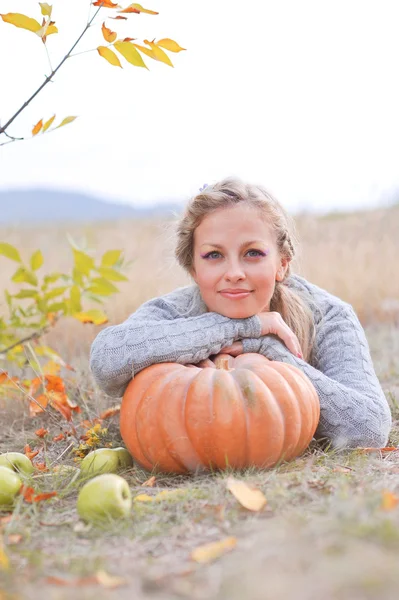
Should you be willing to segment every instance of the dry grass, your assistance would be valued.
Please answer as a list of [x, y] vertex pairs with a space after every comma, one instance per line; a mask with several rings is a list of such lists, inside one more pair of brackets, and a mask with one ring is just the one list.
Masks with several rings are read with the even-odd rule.
[[[155, 504], [135, 504], [129, 523], [115, 523], [105, 531], [80, 528], [75, 504], [78, 486], [49, 473], [35, 475], [34, 484], [37, 491], [58, 490], [59, 498], [31, 506], [20, 499], [12, 521], [1, 528], [11, 565], [9, 571], [0, 572], [0, 599], [101, 599], [112, 597], [140, 600], [179, 598], [250, 600], [303, 599], [396, 599], [398, 594], [399, 507], [386, 512], [380, 505], [385, 488], [399, 495], [399, 453], [363, 455], [355, 451], [324, 452], [313, 443], [301, 458], [268, 471], [248, 470], [237, 475], [262, 488], [269, 502], [261, 513], [251, 513], [240, 507], [225, 486], [226, 473], [195, 477], [157, 477], [156, 487], [144, 490], [151, 494], [163, 489], [182, 488], [183, 495]], [[392, 273], [393, 256], [398, 254], [399, 209], [319, 219], [305, 215], [296, 220], [302, 244], [302, 257], [295, 270], [322, 287], [352, 303], [364, 323], [376, 370], [393, 410], [394, 422], [390, 443], [399, 445], [399, 312], [393, 300], [399, 301], [398, 279]], [[48, 269], [68, 269], [71, 259], [65, 236], [65, 229], [78, 241], [84, 234], [99, 253], [110, 248], [125, 248], [128, 258], [136, 258], [129, 273], [130, 281], [121, 286], [122, 293], [106, 306], [112, 321], [120, 321], [145, 300], [190, 282], [172, 262], [172, 239], [161, 222], [147, 221], [104, 226], [2, 232], [1, 239], [16, 244], [26, 254], [40, 246], [46, 255]], [[69, 381], [70, 391], [82, 405], [84, 418], [99, 414], [110, 402], [102, 393], [91, 394], [93, 384], [88, 368], [87, 351], [97, 328], [71, 322], [59, 325], [48, 339], [78, 369], [75, 382]], [[38, 445], [33, 431], [42, 426], [50, 428], [51, 437], [59, 432], [47, 416], [30, 420], [22, 402], [6, 401], [0, 408], [2, 427], [0, 450], [22, 451], [25, 444]], [[190, 559], [190, 553], [197, 545], [233, 535], [238, 539], [237, 549], [210, 565], [198, 565]], [[97, 584], [68, 587], [49, 583], [48, 577], [60, 577], [73, 582], [100, 569], [123, 578], [126, 584], [114, 591]], [[73, 457], [67, 449], [70, 441], [46, 446], [45, 460], [72, 464]], [[142, 484], [149, 474], [135, 468], [124, 474], [134, 495], [143, 492]], [[103, 443], [121, 444], [117, 416], [111, 419]], [[1, 285], [6, 285], [12, 266], [3, 260]], [[12, 543], [14, 533], [22, 536], [18, 543]]]

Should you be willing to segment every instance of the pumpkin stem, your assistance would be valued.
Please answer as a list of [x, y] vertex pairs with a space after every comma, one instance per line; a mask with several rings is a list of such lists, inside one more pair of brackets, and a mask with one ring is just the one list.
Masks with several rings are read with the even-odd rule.
[[218, 362], [217, 368], [229, 371], [229, 358], [227, 357], [221, 357]]

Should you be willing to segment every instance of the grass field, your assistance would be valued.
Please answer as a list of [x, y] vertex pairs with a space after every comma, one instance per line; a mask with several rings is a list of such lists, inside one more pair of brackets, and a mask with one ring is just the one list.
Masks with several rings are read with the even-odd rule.
[[[338, 453], [322, 450], [313, 442], [301, 458], [266, 471], [247, 470], [233, 475], [263, 490], [268, 503], [259, 513], [244, 509], [226, 488], [227, 472], [205, 476], [177, 477], [157, 476], [153, 487], [143, 486], [151, 475], [135, 467], [124, 473], [134, 497], [144, 492], [153, 497], [162, 490], [176, 491], [155, 502], [135, 502], [129, 523], [116, 522], [105, 531], [87, 527], [79, 521], [76, 509], [77, 483], [48, 471], [36, 473], [33, 481], [36, 492], [57, 491], [58, 497], [32, 505], [20, 498], [12, 516], [0, 513], [0, 600], [48, 598], [52, 600], [120, 598], [143, 600], [176, 598], [276, 600], [325, 598], [337, 600], [396, 599], [399, 593], [399, 506], [394, 499], [399, 495], [399, 452], [365, 454], [355, 450]], [[399, 251], [399, 208], [350, 215], [298, 216], [297, 228], [303, 251], [293, 270], [354, 305], [365, 328], [376, 370], [392, 409], [394, 420], [389, 445], [399, 446], [399, 277], [394, 277], [395, 259]], [[23, 254], [42, 248], [48, 270], [67, 270], [72, 263], [65, 232], [80, 242], [84, 237], [99, 253], [110, 248], [122, 248], [133, 262], [120, 294], [105, 306], [112, 322], [119, 322], [144, 301], [190, 282], [173, 263], [173, 240], [169, 225], [154, 220], [137, 223], [1, 232], [0, 239], [17, 245]], [[88, 347], [99, 328], [67, 320], [47, 336], [47, 341], [77, 368], [69, 382], [69, 390], [83, 407], [82, 417], [91, 419], [116, 402], [95, 390], [88, 368]], [[59, 424], [46, 415], [30, 419], [25, 401], [5, 398], [0, 406], [1, 428], [0, 451], [23, 451], [25, 443], [38, 448], [37, 428], [49, 428], [49, 440], [59, 433]], [[203, 544], [232, 538], [232, 549], [219, 559], [202, 564], [192, 559], [191, 552]], [[61, 443], [46, 443], [40, 455], [47, 464], [74, 464], [70, 437]], [[117, 414], [104, 422], [103, 444], [121, 445]], [[14, 266], [2, 259], [0, 288], [6, 287]]]

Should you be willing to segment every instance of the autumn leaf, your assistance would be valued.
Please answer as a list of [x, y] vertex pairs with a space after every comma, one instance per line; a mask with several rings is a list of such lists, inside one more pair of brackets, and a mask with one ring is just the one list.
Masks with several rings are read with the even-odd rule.
[[107, 47], [103, 46], [100, 46], [96, 48], [99, 54], [99, 55], [106, 59], [111, 65], [116, 66], [123, 68], [117, 56], [112, 50]]
[[145, 43], [150, 46], [152, 51], [154, 55], [155, 60], [162, 62], [168, 65], [169, 66], [173, 67], [173, 65], [170, 59], [167, 55], [156, 43], [148, 41], [149, 40], [144, 40], [144, 44]]
[[119, 7], [119, 5], [115, 3], [112, 2], [112, 0], [95, 0], [97, 1], [93, 3], [93, 6], [101, 6], [105, 8], [115, 8]]
[[39, 471], [44, 472], [48, 471], [47, 465], [44, 463], [34, 463], [34, 467]]
[[29, 413], [30, 417], [34, 417], [38, 414], [44, 411], [48, 404], [48, 398], [43, 394], [42, 394], [35, 398], [35, 401], [31, 400], [29, 406]]
[[119, 403], [118, 405], [114, 406], [107, 409], [100, 415], [99, 419], [103, 420], [111, 417], [120, 412], [121, 406]]
[[23, 14], [17, 13], [9, 13], [5, 14], [0, 14], [4, 22], [8, 23], [20, 28], [36, 33], [41, 27], [40, 23], [34, 19], [27, 16]]
[[42, 493], [34, 496], [32, 501], [35, 503], [37, 503], [54, 497], [57, 496], [57, 492], [55, 491], [52, 492]]
[[155, 476], [151, 476], [150, 478], [146, 480], [142, 485], [141, 483], [141, 487], [152, 487], [154, 486], [156, 482], [156, 478]]
[[52, 6], [47, 3], [40, 3], [39, 1], [40, 8], [41, 6], [41, 11], [42, 15], [51, 17], [52, 10]]
[[31, 487], [24, 484], [21, 487], [20, 492], [22, 495], [25, 501], [31, 504], [33, 500], [33, 496], [35, 495], [35, 490]]
[[398, 505], [399, 501], [399, 497], [393, 493], [388, 490], [384, 490], [382, 494], [382, 499], [380, 507], [384, 510], [387, 511], [392, 510]]
[[42, 118], [33, 128], [32, 131], [32, 135], [34, 136], [38, 134], [42, 128], [43, 124]]
[[123, 16], [117, 16], [115, 17], [109, 17], [109, 18], [117, 20], [128, 20], [128, 18]]
[[64, 118], [62, 122], [56, 127], [54, 128], [56, 129], [61, 127], [74, 121], [77, 117], [75, 116], [69, 116], [65, 118]]
[[10, 565], [9, 559], [6, 553], [3, 542], [3, 539], [0, 533], [0, 570], [4, 571], [9, 569]]
[[164, 38], [156, 42], [157, 46], [164, 48], [169, 51], [174, 52], [179, 52], [187, 49], [181, 47], [178, 43], [171, 39], [167, 38]]
[[29, 444], [26, 444], [24, 448], [24, 454], [31, 460], [39, 454], [39, 450], [34, 451], [31, 449]]
[[104, 324], [108, 322], [108, 317], [100, 310], [96, 309], [92, 309], [84, 312], [80, 312], [73, 314], [73, 317], [83, 323], [91, 323], [96, 325], [100, 325]]
[[117, 36], [117, 33], [112, 31], [108, 28], [105, 26], [105, 22], [103, 22], [102, 27], [102, 33], [104, 38], [107, 42], [112, 43], [116, 40]]
[[226, 485], [227, 489], [231, 492], [241, 505], [249, 510], [256, 511], [260, 511], [266, 505], [267, 501], [263, 493], [258, 489], [248, 486], [244, 481], [238, 480], [230, 476], [227, 480]]
[[53, 437], [53, 442], [57, 442], [61, 441], [65, 439], [65, 434], [63, 433], [61, 433], [57, 436]]
[[237, 544], [237, 539], [233, 535], [222, 540], [202, 545], [193, 550], [190, 555], [191, 559], [197, 562], [202, 563], [206, 563], [212, 561], [216, 559], [235, 548]]
[[41, 428], [37, 430], [36, 429], [35, 433], [39, 438], [43, 438], [48, 434], [48, 430], [43, 428]]
[[142, 67], [148, 69], [139, 53], [132, 43], [128, 42], [118, 41], [114, 43], [115, 49], [131, 64], [135, 66]]
[[153, 502], [155, 498], [147, 494], [140, 494], [136, 496], [132, 499], [136, 502]]
[[51, 118], [46, 121], [43, 126], [43, 133], [50, 127], [54, 120], [56, 115], [54, 114]]
[[154, 15], [158, 15], [160, 13], [147, 9], [143, 8], [140, 4], [134, 3], [133, 3], [126, 8], [117, 12], [122, 13], [134, 13], [138, 14], [142, 13]]
[[103, 570], [99, 570], [94, 574], [97, 580], [100, 585], [107, 589], [113, 589], [121, 586], [126, 584], [127, 582], [126, 580], [120, 577], [110, 575]]
[[19, 544], [22, 540], [23, 539], [21, 534], [9, 534], [7, 537], [7, 543], [10, 545], [14, 545]]
[[383, 454], [387, 454], [399, 450], [399, 447], [383, 447], [379, 448], [373, 447], [367, 447], [363, 448], [357, 448], [358, 451], [365, 454], [379, 452]]

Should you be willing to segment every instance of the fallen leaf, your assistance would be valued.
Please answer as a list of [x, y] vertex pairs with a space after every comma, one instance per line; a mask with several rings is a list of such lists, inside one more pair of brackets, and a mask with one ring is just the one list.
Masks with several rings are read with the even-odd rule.
[[25, 455], [31, 460], [39, 454], [39, 450], [35, 451], [32, 450], [28, 444], [26, 446], [25, 444], [24, 451]]
[[8, 556], [7, 555], [4, 548], [2, 536], [0, 534], [0, 570], [8, 570], [10, 565]]
[[34, 500], [32, 500], [35, 493], [35, 490], [31, 487], [27, 486], [23, 484], [21, 487], [20, 492], [23, 496], [26, 502], [30, 503]]
[[261, 490], [251, 487], [243, 481], [230, 477], [227, 480], [226, 485], [227, 489], [231, 492], [241, 505], [249, 510], [255, 511], [259, 511], [265, 506], [267, 502], [266, 498]]
[[154, 476], [152, 476], [141, 485], [141, 487], [152, 487], [155, 485], [156, 481], [156, 477]]
[[34, 467], [39, 471], [44, 472], [48, 471], [47, 465], [44, 463], [34, 463]]
[[380, 508], [386, 511], [392, 510], [393, 509], [398, 505], [399, 501], [399, 497], [397, 496], [393, 493], [387, 490], [384, 490], [382, 494], [382, 499], [381, 503]]
[[42, 493], [37, 495], [33, 497], [33, 502], [37, 503], [50, 498], [57, 496], [57, 492], [53, 491], [53, 492]]
[[201, 563], [206, 563], [212, 561], [216, 559], [235, 548], [237, 544], [237, 540], [233, 535], [222, 540], [215, 542], [208, 543], [198, 547], [192, 551], [190, 556], [192, 560]]
[[368, 453], [379, 452], [383, 454], [385, 454], [399, 450], [399, 447], [391, 447], [371, 448], [366, 447], [364, 448], [358, 448], [356, 449], [362, 453]]
[[97, 579], [98, 583], [99, 583], [104, 587], [108, 589], [112, 589], [124, 585], [126, 585], [127, 581], [120, 577], [110, 575], [102, 570], [98, 570], [95, 575]]
[[39, 438], [43, 438], [49, 433], [47, 429], [43, 428], [41, 428], [35, 431], [35, 435], [39, 437]]
[[346, 467], [337, 466], [336, 468], [332, 469], [332, 473], [333, 472], [350, 473], [351, 471], [352, 473], [353, 469]]
[[164, 499], [173, 499], [173, 498], [181, 496], [187, 493], [187, 491], [183, 489], [178, 488], [176, 489], [168, 490], [164, 490], [160, 492], [156, 495], [154, 499], [157, 501], [160, 501]]
[[108, 418], [117, 414], [120, 412], [121, 406], [119, 403], [117, 406], [111, 407], [107, 409], [100, 415], [99, 419], [103, 420], [104, 419]]
[[139, 494], [133, 498], [134, 501], [141, 502], [153, 502], [155, 498], [146, 494]]
[[7, 543], [11, 545], [19, 544], [22, 540], [22, 535], [20, 534], [9, 534], [7, 537]]
[[53, 441], [56, 442], [58, 442], [64, 439], [65, 439], [65, 434], [61, 433], [57, 436], [53, 437]]

